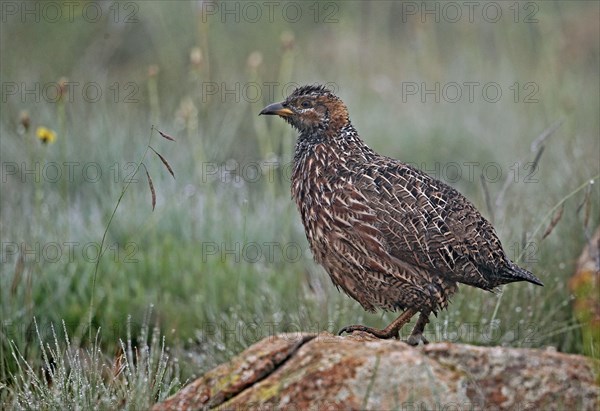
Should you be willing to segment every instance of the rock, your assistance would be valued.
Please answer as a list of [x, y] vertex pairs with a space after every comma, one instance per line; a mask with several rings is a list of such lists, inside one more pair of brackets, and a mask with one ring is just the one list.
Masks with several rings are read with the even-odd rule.
[[414, 348], [399, 340], [376, 340], [368, 334], [358, 333], [342, 337], [322, 334], [283, 334], [267, 338], [255, 344], [227, 363], [212, 370], [163, 402], [155, 405], [152, 410], [224, 409], [299, 410], [395, 409], [410, 411], [433, 410], [596, 410], [600, 408], [599, 391], [600, 385], [593, 372], [599, 362], [583, 356], [565, 354], [550, 350], [522, 349], [498, 347], [482, 347], [442, 342]]
[[575, 297], [573, 307], [574, 313], [582, 327], [584, 352], [589, 355], [593, 355], [598, 356], [600, 352], [600, 242], [600, 227], [599, 227], [584, 249], [578, 260], [576, 272], [569, 282], [569, 287]]

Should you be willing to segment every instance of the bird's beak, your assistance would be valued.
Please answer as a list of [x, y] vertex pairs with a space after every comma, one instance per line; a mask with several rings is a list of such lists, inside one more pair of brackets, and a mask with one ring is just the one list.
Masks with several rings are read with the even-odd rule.
[[259, 114], [260, 115], [278, 115], [282, 117], [292, 116], [293, 112], [293, 111], [288, 108], [286, 108], [280, 103], [274, 103], [265, 107]]

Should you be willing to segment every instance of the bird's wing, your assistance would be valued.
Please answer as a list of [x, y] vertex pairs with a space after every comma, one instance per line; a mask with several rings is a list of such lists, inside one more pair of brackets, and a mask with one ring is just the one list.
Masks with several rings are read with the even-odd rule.
[[[327, 237], [329, 244], [328, 249], [334, 251], [338, 259], [342, 260], [350, 267], [359, 268], [363, 275], [369, 276], [373, 283], [392, 285], [389, 281], [394, 281], [394, 274], [405, 282], [410, 284], [416, 291], [423, 291], [421, 282], [413, 275], [423, 269], [407, 261], [401, 260], [393, 255], [380, 225], [381, 222], [377, 210], [372, 207], [372, 199], [369, 192], [357, 188], [353, 176], [344, 176], [338, 180], [331, 197], [330, 206], [326, 212], [330, 223]], [[352, 270], [345, 274], [350, 275]]]
[[[487, 289], [493, 288], [485, 275], [500, 270], [506, 259], [499, 240], [490, 224], [467, 199], [454, 189], [418, 170], [401, 163], [389, 160], [370, 169], [365, 169], [349, 191], [352, 195], [366, 199], [355, 199], [367, 205], [368, 211], [362, 211], [366, 215], [375, 216], [374, 222], [370, 221], [368, 225], [379, 232], [378, 236], [370, 232], [369, 236], [376, 236], [386, 253], [399, 260], [415, 266], [435, 271], [439, 275], [448, 279]], [[358, 223], [355, 229], [364, 230]]]

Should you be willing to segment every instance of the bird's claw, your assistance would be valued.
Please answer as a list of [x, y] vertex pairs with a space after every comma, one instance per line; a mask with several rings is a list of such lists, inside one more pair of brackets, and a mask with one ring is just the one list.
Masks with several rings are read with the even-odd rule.
[[418, 334], [412, 334], [407, 338], [406, 343], [412, 346], [417, 346], [421, 343], [423, 343], [423, 345], [429, 344], [429, 341], [423, 336], [424, 335], [420, 333]]
[[358, 325], [352, 325], [350, 326], [346, 326], [341, 329], [338, 333], [338, 335], [343, 335], [341, 334], [346, 333], [350, 334], [356, 331], [359, 331], [368, 332], [368, 328], [366, 326]]
[[366, 332], [377, 338], [382, 339], [399, 338], [399, 333], [396, 329], [391, 331], [384, 329], [382, 330], [364, 326], [365, 325], [351, 325], [342, 328], [337, 335], [341, 335], [345, 332], [350, 334], [356, 331]]

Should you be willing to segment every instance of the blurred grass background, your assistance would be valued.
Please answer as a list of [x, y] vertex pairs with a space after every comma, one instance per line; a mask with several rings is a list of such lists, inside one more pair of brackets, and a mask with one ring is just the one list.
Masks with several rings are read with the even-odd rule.
[[[498, 296], [463, 286], [448, 309], [431, 321], [428, 338], [480, 344], [536, 347], [555, 346], [558, 350], [598, 357], [597, 346], [584, 339], [572, 308], [572, 293], [566, 286], [582, 248], [599, 223], [597, 175], [600, 169], [599, 2], [552, 2], [494, 3], [503, 13], [495, 23], [481, 13], [487, 3], [478, 4], [471, 23], [467, 7], [456, 22], [454, 11], [437, 2], [428, 3], [438, 14], [423, 14], [422, 2], [290, 2], [269, 10], [265, 4], [155, 1], [79, 3], [71, 20], [65, 7], [57, 22], [41, 2], [8, 2], [38, 12], [39, 20], [3, 9], [1, 41], [2, 108], [0, 121], [2, 168], [0, 223], [2, 250], [0, 270], [0, 399], [13, 406], [24, 385], [15, 378], [22, 370], [12, 353], [18, 351], [37, 373], [45, 365], [39, 341], [53, 342], [52, 324], [61, 342], [70, 335], [70, 347], [98, 348], [109, 365], [118, 356], [129, 324], [135, 336], [148, 324], [157, 324], [182, 381], [198, 375], [273, 332], [336, 330], [352, 322], [383, 327], [395, 314], [368, 314], [356, 303], [335, 290], [325, 272], [312, 261], [300, 220], [289, 194], [289, 166], [296, 133], [279, 119], [256, 117], [263, 105], [283, 98], [296, 84], [328, 83], [347, 104], [353, 122], [367, 143], [380, 153], [412, 163], [461, 190], [493, 222], [509, 256], [531, 270], [546, 284], [542, 289], [528, 284], [509, 285]], [[139, 174], [122, 201], [106, 239], [108, 248], [99, 266], [91, 330], [88, 323], [95, 252], [118, 196], [148, 140], [152, 124], [177, 139], [176, 144], [153, 135], [151, 145], [171, 163], [177, 180], [173, 180], [152, 152], [145, 160], [159, 199], [153, 213], [145, 175]], [[56, 130], [56, 142], [44, 145], [35, 138], [38, 125]], [[496, 83], [503, 93], [496, 103], [487, 101], [496, 94], [482, 94], [483, 84]], [[565, 209], [549, 236], [541, 238], [561, 201]], [[61, 99], [54, 98], [59, 80], [74, 82]], [[531, 143], [558, 122], [562, 125], [537, 147]], [[441, 90], [450, 83], [460, 84], [463, 96], [453, 103], [454, 89]], [[494, 164], [484, 185], [479, 180], [486, 164]], [[465, 82], [479, 82], [470, 102]], [[440, 100], [420, 92], [433, 89], [440, 86]], [[82, 17], [86, 6], [102, 12]], [[89, 340], [99, 329], [100, 341]], [[416, 84], [417, 95], [405, 92]], [[535, 173], [526, 167], [536, 161]]]

